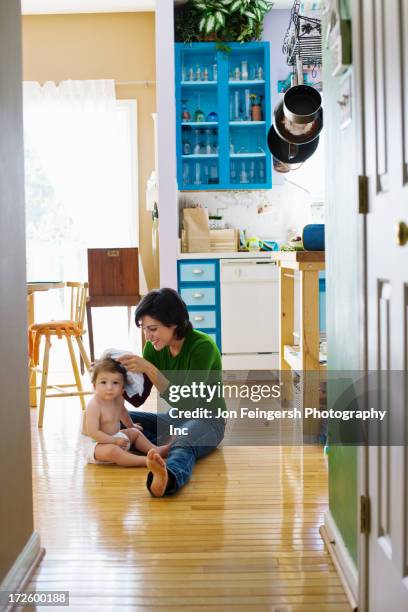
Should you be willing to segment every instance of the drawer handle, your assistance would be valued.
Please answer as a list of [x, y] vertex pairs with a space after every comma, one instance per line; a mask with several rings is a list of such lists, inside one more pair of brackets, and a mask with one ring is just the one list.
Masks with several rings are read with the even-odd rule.
[[202, 316], [195, 316], [194, 319], [194, 321], [200, 322], [204, 320], [204, 317]]
[[203, 270], [201, 269], [195, 268], [197, 269], [193, 269], [192, 272], [194, 275], [198, 275], [203, 273]]
[[204, 297], [204, 294], [202, 293], [194, 293], [193, 296], [194, 299], [198, 299]]

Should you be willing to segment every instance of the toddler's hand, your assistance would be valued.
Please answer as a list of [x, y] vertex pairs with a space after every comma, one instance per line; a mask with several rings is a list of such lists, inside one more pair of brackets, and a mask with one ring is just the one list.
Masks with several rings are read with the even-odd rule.
[[124, 438], [120, 437], [116, 438], [115, 439], [114, 444], [117, 445], [122, 448], [125, 449], [127, 448], [129, 441]]

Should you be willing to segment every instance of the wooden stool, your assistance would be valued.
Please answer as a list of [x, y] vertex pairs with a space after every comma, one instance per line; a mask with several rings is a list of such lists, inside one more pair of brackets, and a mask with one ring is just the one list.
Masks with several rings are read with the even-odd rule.
[[[29, 328], [29, 344], [30, 366], [31, 372], [35, 372], [39, 362], [39, 353], [41, 338], [45, 336], [45, 347], [41, 374], [40, 399], [38, 417], [38, 427], [42, 428], [44, 415], [45, 399], [52, 397], [64, 397], [79, 396], [82, 408], [85, 409], [85, 401], [83, 396], [92, 392], [83, 390], [79, 371], [72, 340], [74, 338], [78, 346], [81, 357], [87, 369], [90, 370], [90, 361], [82, 343], [83, 327], [88, 287], [87, 283], [66, 282], [66, 286], [70, 291], [70, 314], [68, 320], [52, 321], [32, 324]], [[75, 383], [68, 384], [48, 385], [48, 377], [51, 340], [52, 336], [66, 339], [73, 371]], [[48, 394], [46, 389], [54, 389], [57, 393]], [[76, 387], [76, 391], [68, 391], [72, 387]]]

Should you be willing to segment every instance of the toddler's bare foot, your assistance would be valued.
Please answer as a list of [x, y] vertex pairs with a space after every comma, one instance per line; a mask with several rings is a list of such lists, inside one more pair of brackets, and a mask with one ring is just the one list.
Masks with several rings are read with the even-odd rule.
[[171, 444], [166, 444], [168, 445], [165, 445], [157, 447], [157, 451], [160, 455], [161, 457], [166, 458], [167, 458], [171, 445]]
[[150, 487], [150, 492], [156, 497], [161, 497], [164, 495], [168, 481], [168, 474], [165, 461], [155, 449], [150, 449], [147, 455], [147, 470], [153, 473], [153, 480]]

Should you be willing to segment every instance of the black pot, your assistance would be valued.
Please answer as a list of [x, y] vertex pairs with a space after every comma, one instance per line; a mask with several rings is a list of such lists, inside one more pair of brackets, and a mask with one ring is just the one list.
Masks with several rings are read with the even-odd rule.
[[284, 95], [283, 102], [283, 110], [286, 118], [296, 124], [305, 124], [313, 122], [314, 120], [318, 118], [321, 108], [322, 100], [320, 93], [313, 87], [306, 85], [298, 85], [288, 89]]
[[296, 164], [304, 162], [311, 157], [318, 147], [319, 141], [319, 137], [308, 143], [303, 145], [291, 144], [282, 139], [278, 134], [272, 125], [268, 133], [268, 147], [273, 156], [284, 164]]
[[[274, 127], [279, 136], [288, 143], [303, 145], [313, 141], [319, 136], [323, 126], [323, 109], [321, 108], [316, 118], [309, 124], [295, 124], [291, 122], [285, 117], [283, 100], [276, 107], [274, 113]], [[302, 129], [308, 126], [309, 130]], [[303, 133], [295, 133], [300, 131], [299, 127]], [[291, 127], [292, 129], [294, 133], [291, 132]]]

